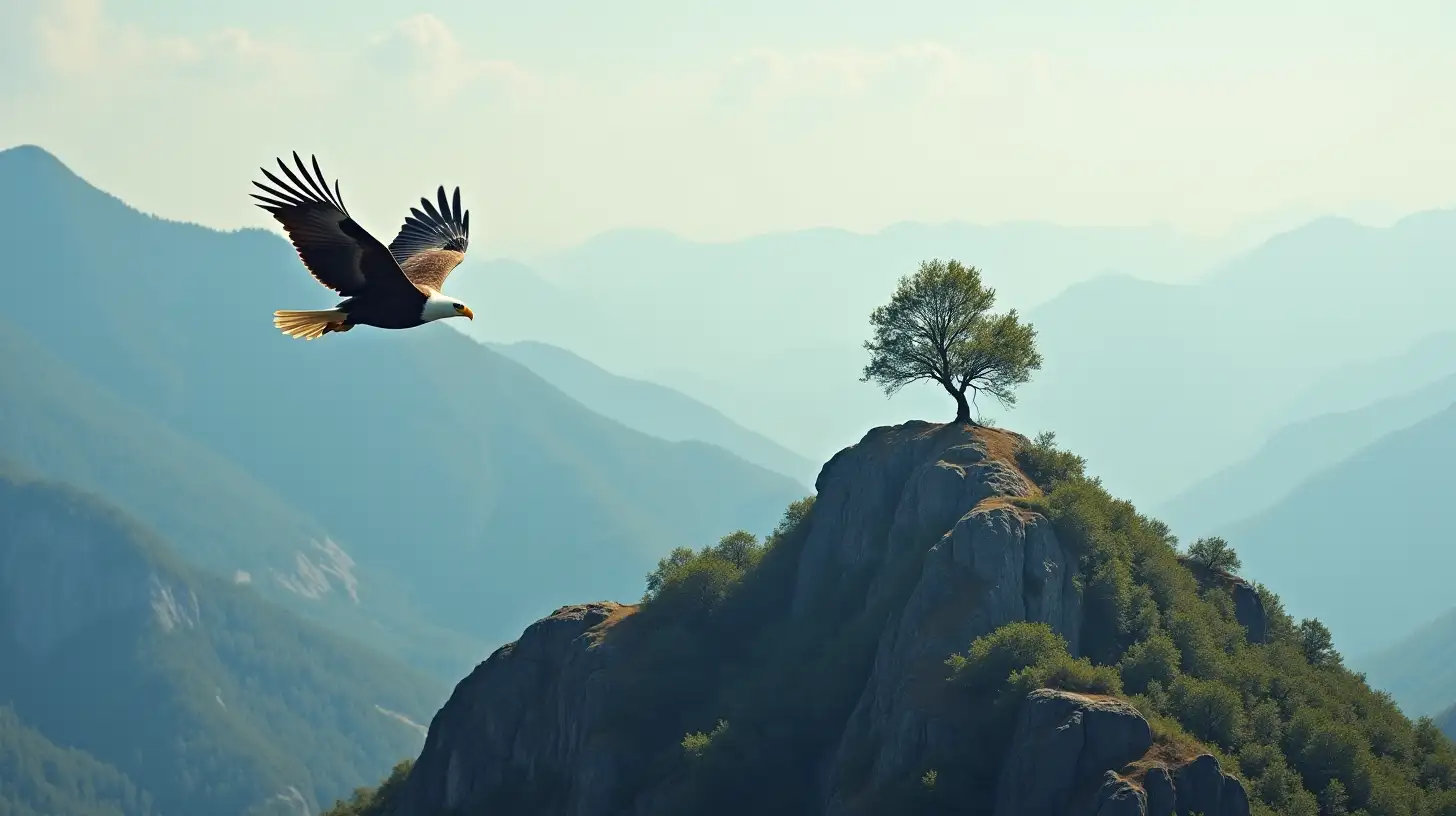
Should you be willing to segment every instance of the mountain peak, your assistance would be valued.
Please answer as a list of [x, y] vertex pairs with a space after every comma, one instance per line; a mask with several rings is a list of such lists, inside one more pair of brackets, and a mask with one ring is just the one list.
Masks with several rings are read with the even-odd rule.
[[[492, 809], [501, 803], [595, 815], [634, 801], [642, 813], [764, 812], [778, 808], [828, 816], [905, 811], [905, 783], [938, 768], [946, 799], [972, 798], [996, 813], [1061, 813], [1070, 805], [1094, 805], [1115, 792], [1097, 788], [1106, 773], [1139, 763], [1166, 776], [1180, 810], [1247, 815], [1249, 808], [1221, 807], [1217, 796], [1245, 800], [1244, 788], [1197, 746], [1168, 747], [1117, 688], [1026, 689], [1028, 715], [997, 728], [996, 748], [1008, 754], [1000, 780], [981, 778], [980, 759], [960, 735], [986, 731], [959, 718], [992, 697], [944, 680], [953, 655], [1009, 626], [1039, 633], [1064, 656], [1099, 652], [1098, 597], [1078, 587], [1083, 552], [1030, 505], [1043, 491], [1021, 468], [1025, 437], [998, 429], [916, 421], [874, 429], [825, 464], [814, 501], [790, 508], [777, 532], [747, 559], [735, 535], [673, 567], [666, 559], [656, 588], [641, 605], [591, 604], [560, 608], [478, 666], [434, 719], [424, 751], [396, 795], [402, 813]], [[714, 789], [704, 780], [734, 758], [758, 755], [775, 760], [752, 771], [758, 791]], [[734, 682], [780, 694], [698, 699], [723, 673], [712, 668], [722, 655], [734, 655]], [[677, 779], [662, 775], [653, 759], [662, 744], [693, 757]], [[735, 568], [743, 573], [708, 610], [699, 605], [721, 585]], [[1054, 739], [1070, 720], [1079, 722], [1076, 739]], [[807, 665], [836, 675], [833, 682], [801, 672]], [[681, 730], [674, 729], [684, 701], [692, 711]], [[794, 729], [823, 729], [774, 744]]]
[[40, 146], [27, 143], [0, 150], [0, 174], [27, 173], [37, 179], [44, 178], [43, 173], [73, 179], [80, 180], [79, 176], [57, 156]]

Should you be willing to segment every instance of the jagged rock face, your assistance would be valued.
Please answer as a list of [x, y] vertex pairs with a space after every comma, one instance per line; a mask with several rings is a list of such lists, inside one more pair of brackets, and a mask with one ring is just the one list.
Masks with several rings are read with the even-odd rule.
[[583, 816], [612, 813], [622, 758], [604, 744], [593, 739], [606, 706], [602, 672], [618, 654], [610, 643], [594, 638], [595, 630], [630, 609], [611, 602], [565, 607], [527, 628], [519, 640], [500, 648], [463, 680], [431, 723], [426, 743], [396, 805], [396, 814], [483, 813], [515, 814], [510, 803], [555, 794], [557, 807], [550, 812]]
[[843, 593], [855, 589], [859, 579], [885, 575], [883, 567], [895, 555], [909, 548], [927, 549], [956, 524], [966, 513], [991, 496], [1026, 496], [1031, 488], [1015, 468], [992, 456], [966, 427], [915, 422], [871, 430], [861, 442], [838, 453], [823, 467], [815, 486], [817, 495], [809, 533], [800, 562], [793, 606], [794, 616], [803, 616], [820, 604], [843, 599]]
[[[924, 554], [915, 584], [901, 610], [891, 615], [878, 647], [874, 667], [843, 735], [829, 777], [829, 814], [848, 813], [857, 793], [950, 761], [957, 746], [956, 723], [941, 709], [942, 695], [915, 692], [946, 683], [945, 658], [1006, 623], [1019, 620], [1045, 621], [1065, 637], [1076, 653], [1081, 605], [1073, 584], [1076, 559], [1061, 546], [1046, 520], [1007, 504], [1005, 497], [1026, 495], [1031, 489], [1019, 472], [990, 449], [999, 442], [1008, 445], [1021, 441], [1002, 432], [915, 424], [873, 432], [859, 445], [836, 456], [822, 471], [812, 525], [800, 565], [795, 610], [807, 609], [818, 598], [854, 590], [853, 575], [866, 564], [874, 565], [882, 579], [871, 584], [863, 604], [874, 604], [895, 571], [885, 564], [900, 553]], [[863, 482], [899, 482], [899, 491], [864, 491]], [[868, 774], [857, 760], [867, 749], [872, 757]], [[833, 547], [841, 539], [853, 542], [846, 551]], [[850, 584], [832, 585], [826, 575]]]
[[1249, 643], [1260, 644], [1268, 642], [1268, 617], [1262, 600], [1252, 584], [1242, 579], [1235, 578], [1231, 583], [1232, 594], [1235, 606], [1235, 619], [1244, 627]]
[[1076, 792], [1103, 777], [1106, 771], [1120, 769], [1145, 755], [1154, 743], [1149, 724], [1135, 709], [1123, 701], [1042, 689], [1030, 694], [1020, 714], [1012, 743], [1005, 759], [997, 789], [996, 816], [1062, 816], [1069, 813]]
[[1233, 777], [1224, 774], [1216, 758], [1206, 753], [1174, 770], [1172, 776], [1175, 802], [1173, 810], [1160, 813], [1150, 811], [1149, 816], [1180, 816], [1197, 813], [1206, 816], [1246, 816], [1251, 812], [1246, 790], [1240, 781]]
[[24, 489], [13, 492], [0, 507], [0, 622], [8, 623], [8, 637], [22, 650], [37, 660], [94, 622], [147, 613], [163, 632], [196, 627], [200, 622], [198, 599], [190, 587], [170, 583], [132, 548], [114, 546], [115, 528], [97, 524], [88, 516], [47, 506], [55, 497]]
[[[1138, 711], [1120, 700], [1042, 689], [1028, 695], [998, 782], [995, 816], [1188, 816], [1250, 816], [1250, 804], [1241, 782], [1223, 773], [1215, 757], [1205, 754], [1169, 768], [1167, 763], [1147, 758], [1153, 742], [1150, 726]], [[1084, 793], [1100, 779], [1090, 798]]]
[[1087, 816], [1146, 816], [1148, 795], [1132, 781], [1123, 777], [1114, 771], [1105, 771], [1103, 784], [1094, 797], [1090, 807], [1086, 812]]

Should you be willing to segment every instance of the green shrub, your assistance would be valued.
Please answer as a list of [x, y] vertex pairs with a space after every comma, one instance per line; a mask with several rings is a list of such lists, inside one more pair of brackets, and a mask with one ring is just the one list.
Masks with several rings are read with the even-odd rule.
[[363, 787], [356, 789], [350, 799], [339, 801], [332, 807], [319, 816], [389, 816], [393, 802], [408, 776], [414, 764], [413, 760], [405, 760], [395, 765], [388, 777], [376, 788]]
[[1146, 640], [1136, 643], [1126, 651], [1119, 666], [1123, 684], [1130, 692], [1141, 693], [1147, 690], [1149, 683], [1155, 681], [1165, 688], [1173, 681], [1178, 674], [1181, 658], [1178, 648], [1166, 633], [1158, 632]]
[[681, 744], [684, 751], [688, 756], [695, 758], [701, 757], [708, 749], [714, 741], [728, 730], [728, 722], [720, 719], [713, 730], [708, 735], [700, 731], [686, 735]]
[[1081, 479], [1084, 475], [1086, 462], [1083, 458], [1057, 448], [1055, 444], [1055, 433], [1044, 430], [1031, 443], [1020, 446], [1016, 454], [1017, 464], [1026, 476], [1045, 491], [1049, 491], [1057, 483], [1072, 479]]
[[1234, 690], [1223, 684], [1185, 675], [1174, 680], [1169, 690], [1169, 703], [1176, 718], [1197, 738], [1216, 744], [1225, 749], [1231, 749], [1238, 745], [1244, 717], [1242, 700]]
[[1045, 623], [1020, 621], [1007, 624], [973, 642], [965, 655], [954, 654], [946, 660], [952, 681], [979, 695], [991, 693], [1000, 689], [1013, 674], [1034, 666], [1047, 664], [1068, 655], [1066, 640]]

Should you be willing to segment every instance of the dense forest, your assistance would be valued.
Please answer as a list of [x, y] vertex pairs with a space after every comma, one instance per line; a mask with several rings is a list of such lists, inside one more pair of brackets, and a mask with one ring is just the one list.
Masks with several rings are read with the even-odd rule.
[[[65, 795], [107, 804], [129, 814], [177, 813], [295, 813], [299, 803], [329, 801], [389, 767], [394, 758], [419, 746], [420, 733], [387, 712], [425, 720], [442, 693], [435, 681], [263, 601], [253, 589], [197, 572], [182, 563], [147, 529], [96, 497], [63, 485], [0, 472], [0, 704], [9, 706], [0, 720], [6, 746], [20, 745], [0, 769], [0, 793], [16, 792], [41, 813], [90, 812], [48, 804]], [[45, 749], [41, 736], [73, 750]]]
[[0, 706], [0, 816], [150, 816], [156, 812], [149, 798], [119, 771], [78, 750], [60, 748], [23, 723], [9, 706]]
[[[878, 795], [884, 812], [988, 814], [994, 805], [995, 784], [1017, 710], [1030, 689], [1046, 687], [1124, 697], [1150, 721], [1157, 757], [1176, 762], [1208, 751], [1245, 783], [1255, 813], [1264, 816], [1443, 816], [1456, 813], [1456, 751], [1429, 718], [1410, 722], [1384, 694], [1344, 667], [1325, 627], [1316, 620], [1294, 621], [1269, 589], [1254, 585], [1267, 613], [1267, 631], [1254, 638], [1236, 618], [1229, 571], [1239, 560], [1224, 541], [1201, 541], [1181, 552], [1169, 528], [1109, 494], [1083, 463], [1045, 435], [1014, 452], [1015, 462], [1039, 489], [1017, 505], [1051, 520], [1060, 539], [1076, 548], [1084, 614], [1080, 654], [1069, 655], [1066, 642], [1043, 624], [1012, 622], [946, 656], [940, 697], [964, 728], [958, 762], [929, 769]], [[740, 531], [700, 550], [677, 548], [648, 576], [646, 596], [627, 626], [613, 628], [612, 636], [631, 639], [630, 693], [611, 700], [618, 749], [650, 757], [644, 783], [657, 788], [660, 811], [707, 814], [810, 812], [815, 794], [810, 763], [823, 754], [853, 706], [885, 616], [903, 597], [924, 553], [906, 553], [893, 567], [878, 609], [826, 608], [813, 619], [786, 626], [798, 552], [814, 502], [809, 498], [790, 507], [780, 527], [763, 541]], [[406, 763], [382, 787], [337, 804], [330, 816], [387, 815], [391, 795], [409, 770]], [[520, 802], [550, 811], [551, 790], [520, 790]]]

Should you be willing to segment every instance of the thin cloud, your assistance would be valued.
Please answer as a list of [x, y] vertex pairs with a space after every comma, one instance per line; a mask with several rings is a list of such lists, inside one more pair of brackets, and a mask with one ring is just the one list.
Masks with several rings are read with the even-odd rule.
[[521, 67], [509, 61], [484, 57], [467, 49], [449, 26], [434, 14], [422, 13], [397, 21], [388, 31], [371, 40], [363, 60], [374, 81], [402, 84], [413, 103], [444, 104], [457, 100], [462, 94], [472, 91], [521, 90], [532, 84], [534, 78]]
[[40, 6], [34, 24], [39, 61], [56, 80], [73, 82], [111, 93], [141, 88], [141, 82], [191, 81], [196, 83], [241, 82], [282, 78], [299, 66], [301, 56], [282, 43], [261, 40], [247, 30], [230, 26], [195, 37], [160, 36], [135, 25], [119, 22], [109, 17], [102, 0], [55, 0]]

